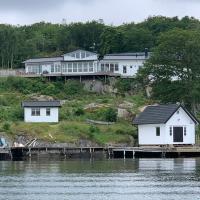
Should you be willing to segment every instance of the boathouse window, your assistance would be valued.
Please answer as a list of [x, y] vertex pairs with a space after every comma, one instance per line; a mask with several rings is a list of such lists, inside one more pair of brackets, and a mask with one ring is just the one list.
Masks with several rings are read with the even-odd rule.
[[184, 136], [188, 135], [187, 134], [187, 130], [185, 126], [184, 128]]
[[51, 73], [54, 73], [54, 65], [51, 65]]
[[40, 108], [32, 108], [31, 111], [31, 115], [34, 116], [40, 116]]
[[51, 112], [50, 108], [46, 108], [46, 116], [50, 116]]
[[170, 127], [170, 136], [172, 136], [172, 127]]
[[78, 63], [78, 72], [82, 72], [82, 63]]
[[156, 136], [160, 136], [160, 127], [156, 127]]
[[73, 72], [77, 72], [77, 63], [73, 63]]

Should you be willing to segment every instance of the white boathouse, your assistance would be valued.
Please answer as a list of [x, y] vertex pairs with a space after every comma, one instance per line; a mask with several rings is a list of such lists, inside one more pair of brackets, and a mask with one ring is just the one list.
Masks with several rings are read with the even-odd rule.
[[182, 144], [187, 145], [195, 145], [195, 126], [199, 124], [198, 119], [194, 115], [181, 105], [175, 104], [170, 104], [168, 105], [155, 105], [146, 107], [146, 109], [134, 119], [133, 124], [138, 126], [138, 139], [139, 145], [178, 145]]

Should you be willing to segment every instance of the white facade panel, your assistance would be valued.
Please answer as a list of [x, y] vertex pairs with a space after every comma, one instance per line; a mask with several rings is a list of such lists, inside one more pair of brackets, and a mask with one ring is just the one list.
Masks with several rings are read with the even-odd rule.
[[[138, 128], [138, 136], [139, 144], [142, 145], [150, 145], [161, 144], [165, 144], [165, 124], [152, 124], [148, 125], [139, 125]], [[160, 136], [156, 136], [156, 127], [160, 127]]]
[[40, 123], [45, 122], [58, 122], [59, 120], [59, 108], [50, 108], [50, 116], [47, 116], [46, 113], [46, 109], [48, 108], [40, 108], [40, 116], [32, 116], [32, 108], [28, 107], [25, 107], [24, 110], [24, 121], [27, 122], [42, 122]]

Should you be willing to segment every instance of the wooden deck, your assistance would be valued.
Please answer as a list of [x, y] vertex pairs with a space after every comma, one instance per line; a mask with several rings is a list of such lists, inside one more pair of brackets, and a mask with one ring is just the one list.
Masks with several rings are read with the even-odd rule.
[[126, 147], [12, 147], [9, 149], [0, 149], [0, 158], [6, 155], [11, 159], [22, 159], [28, 157], [54, 155], [58, 155], [63, 156], [66, 158], [99, 157], [100, 156], [106, 158], [124, 158], [122, 159], [131, 158], [146, 158], [150, 157], [152, 158], [157, 157], [161, 158], [167, 157], [171, 158], [182, 157], [200, 157], [200, 146], [185, 146], [181, 147]]

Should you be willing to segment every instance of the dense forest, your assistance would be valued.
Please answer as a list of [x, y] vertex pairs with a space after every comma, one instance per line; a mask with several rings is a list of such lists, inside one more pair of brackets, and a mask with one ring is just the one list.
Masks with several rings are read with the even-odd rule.
[[141, 23], [135, 24], [136, 23], [125, 24], [118, 26], [108, 26], [99, 21], [93, 21], [85, 23], [55, 24], [47, 23], [43, 22], [25, 26], [15, 26], [4, 24], [0, 24], [0, 68], [17, 68], [22, 67], [21, 62], [28, 58], [45, 56], [53, 56], [60, 55], [65, 52], [71, 51], [80, 48], [87, 50], [98, 52], [101, 56], [107, 53], [120, 52], [129, 52], [144, 51], [145, 47], [150, 50], [157, 45], [158, 39], [162, 33], [175, 29], [192, 30], [200, 30], [200, 23], [197, 19], [186, 17], [179, 19], [177, 17], [171, 18], [159, 16], [155, 17], [151, 17]]
[[79, 48], [96, 52], [101, 56], [107, 53], [128, 52], [134, 52], [143, 51], [147, 47], [151, 53], [151, 57], [139, 74], [136, 80], [129, 81], [124, 85], [131, 89], [130, 85], [139, 86], [142, 91], [147, 86], [151, 86], [153, 99], [159, 102], [170, 103], [180, 102], [186, 105], [196, 113], [200, 110], [200, 85], [199, 81], [200, 75], [200, 21], [194, 18], [185, 16], [181, 20], [177, 17], [170, 18], [161, 16], [150, 17], [141, 23], [136, 23], [123, 24], [119, 26], [112, 26], [106, 25], [100, 21], [93, 21], [85, 23], [57, 24], [47, 23], [43, 22], [25, 26], [14, 26], [3, 24], [0, 25], [0, 68], [19, 68], [23, 67], [22, 61], [29, 58], [40, 57], [57, 56], [67, 52], [75, 50]]

